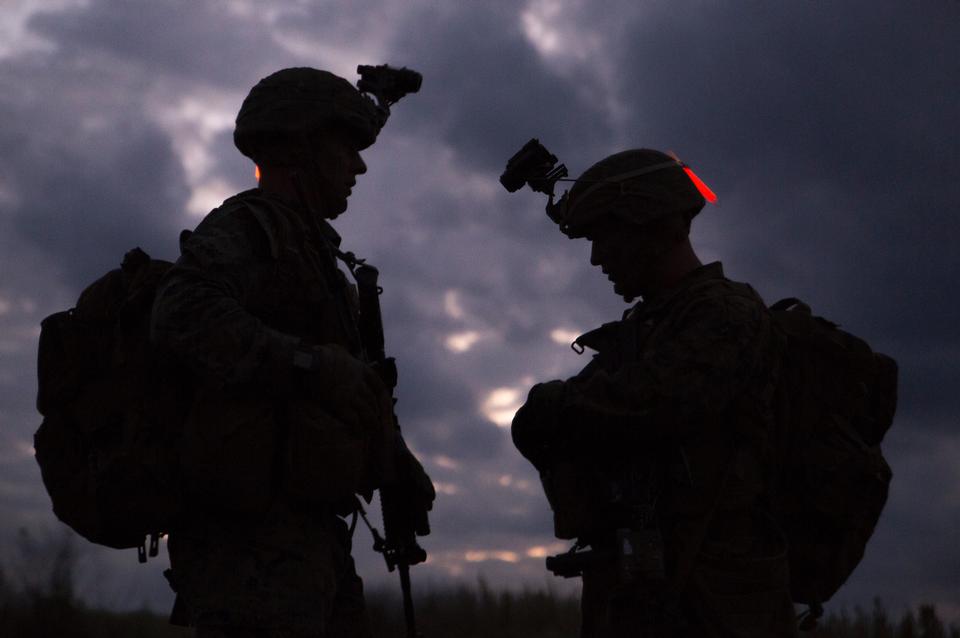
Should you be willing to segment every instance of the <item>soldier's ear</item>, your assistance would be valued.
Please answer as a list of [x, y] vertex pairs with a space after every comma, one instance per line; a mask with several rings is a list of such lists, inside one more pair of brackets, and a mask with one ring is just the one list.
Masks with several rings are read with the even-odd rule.
[[675, 243], [680, 243], [686, 240], [689, 236], [691, 225], [691, 220], [690, 216], [684, 213], [673, 215], [669, 222], [671, 231], [670, 235]]

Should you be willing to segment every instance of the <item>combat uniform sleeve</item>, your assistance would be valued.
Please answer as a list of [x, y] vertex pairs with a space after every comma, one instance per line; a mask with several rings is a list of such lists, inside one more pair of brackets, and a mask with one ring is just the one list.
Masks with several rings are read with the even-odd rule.
[[564, 427], [570, 428], [575, 439], [628, 436], [632, 441], [686, 437], [705, 427], [722, 427], [717, 420], [734, 402], [765, 387], [772, 373], [771, 341], [771, 319], [761, 301], [750, 297], [729, 295], [695, 301], [667, 326], [653, 335], [637, 357], [614, 370], [595, 370], [570, 379], [566, 384], [562, 410]]
[[248, 310], [252, 302], [270, 284], [276, 265], [271, 253], [271, 243], [260, 223], [250, 210], [241, 207], [222, 214], [212, 213], [181, 246], [182, 255], [161, 284], [154, 305], [151, 330], [153, 341], [173, 351], [202, 377], [218, 386], [256, 382], [268, 389], [281, 389], [288, 386], [294, 371], [292, 364], [298, 338], [270, 328]]

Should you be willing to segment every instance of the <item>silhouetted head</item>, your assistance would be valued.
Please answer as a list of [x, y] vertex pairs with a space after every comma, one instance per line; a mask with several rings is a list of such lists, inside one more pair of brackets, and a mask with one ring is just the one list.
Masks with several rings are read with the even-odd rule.
[[581, 175], [567, 196], [560, 226], [570, 237], [585, 237], [592, 242], [591, 263], [600, 267], [613, 283], [617, 293], [629, 300], [672, 284], [677, 277], [699, 264], [689, 244], [690, 222], [705, 205], [705, 200], [679, 161], [662, 152], [648, 149], [634, 149], [612, 155], [596, 163]]
[[319, 141], [331, 130], [346, 131], [358, 150], [363, 150], [374, 143], [382, 123], [382, 115], [371, 99], [361, 94], [350, 82], [330, 72], [306, 67], [281, 69], [260, 80], [251, 90], [243, 102], [237, 116], [234, 137], [235, 144], [242, 153], [257, 162], [269, 160], [273, 164], [290, 163], [290, 154]]
[[293, 180], [305, 205], [325, 217], [332, 218], [343, 212], [356, 176], [367, 171], [359, 152], [374, 143], [384, 119], [377, 106], [346, 80], [326, 71], [302, 67], [280, 70], [264, 78], [253, 87], [241, 106], [235, 123], [234, 142], [238, 149], [258, 165], [265, 176], [269, 172]]
[[705, 200], [684, 170], [681, 162], [662, 152], [650, 149], [633, 149], [614, 154], [594, 164], [580, 176], [567, 196], [561, 225], [564, 232], [573, 237], [582, 237], [590, 226], [606, 216], [614, 216], [627, 224], [644, 225], [668, 215], [677, 214], [690, 221], [698, 214], [705, 204]]

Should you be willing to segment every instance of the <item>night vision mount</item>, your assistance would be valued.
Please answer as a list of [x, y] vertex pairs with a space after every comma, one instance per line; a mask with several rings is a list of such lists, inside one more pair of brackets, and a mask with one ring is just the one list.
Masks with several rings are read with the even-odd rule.
[[655, 171], [678, 168], [682, 169], [704, 200], [713, 204], [718, 204], [717, 195], [694, 173], [692, 169], [673, 154], [669, 153], [670, 158], [602, 179], [595, 180], [567, 179], [568, 171], [564, 164], [557, 165], [557, 157], [551, 153], [534, 137], [509, 159], [505, 170], [500, 177], [501, 184], [510, 192], [515, 192], [527, 184], [532, 190], [546, 194], [549, 198], [546, 208], [547, 216], [560, 226], [561, 231], [571, 237], [583, 236], [573, 226], [573, 208], [577, 204], [569, 201], [567, 191], [554, 203], [556, 182], [560, 181], [590, 183], [577, 197], [577, 201], [584, 201], [593, 192], [607, 184], [619, 186], [621, 196], [635, 194], [625, 187], [628, 181]]
[[563, 224], [561, 211], [565, 209], [566, 193], [560, 198], [560, 202], [554, 203], [556, 183], [560, 181], [576, 181], [565, 179], [569, 172], [564, 164], [557, 165], [558, 158], [547, 150], [537, 139], [533, 138], [509, 159], [505, 170], [500, 177], [500, 182], [508, 192], [515, 192], [528, 184], [533, 191], [546, 194], [549, 198], [546, 208], [547, 215], [562, 228]]
[[553, 197], [556, 182], [568, 175], [567, 168], [562, 164], [556, 166], [558, 159], [541, 144], [535, 137], [528, 142], [514, 155], [509, 159], [505, 170], [500, 177], [501, 184], [510, 192], [515, 192], [527, 184], [536, 192], [540, 192]]
[[370, 94], [376, 98], [378, 111], [380, 112], [380, 126], [383, 126], [390, 114], [390, 107], [406, 95], [418, 92], [422, 83], [422, 75], [414, 70], [404, 67], [397, 69], [384, 64], [375, 66], [365, 65], [360, 65], [356, 68], [360, 78], [357, 82], [357, 88], [361, 93]]

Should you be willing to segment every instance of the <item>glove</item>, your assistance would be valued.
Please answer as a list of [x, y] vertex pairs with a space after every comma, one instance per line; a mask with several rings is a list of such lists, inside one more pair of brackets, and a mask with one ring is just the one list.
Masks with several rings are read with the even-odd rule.
[[423, 511], [430, 511], [436, 496], [436, 492], [432, 480], [421, 463], [408, 448], [402, 436], [397, 436], [397, 445], [399, 458], [397, 463], [411, 501], [417, 508]]
[[383, 411], [390, 403], [389, 393], [372, 368], [353, 356], [344, 347], [334, 344], [315, 346], [306, 351], [297, 351], [295, 365], [304, 369], [303, 383], [308, 396], [320, 402], [332, 416], [362, 432], [377, 432], [382, 429], [384, 416]]
[[431, 533], [428, 513], [432, 508], [436, 495], [433, 484], [423, 467], [406, 445], [401, 436], [397, 435], [395, 448], [397, 473], [394, 481], [381, 486], [381, 503], [388, 540], [392, 538], [398, 539], [411, 552], [405, 557], [412, 565], [426, 560], [426, 553], [416, 547], [415, 536], [424, 536]]
[[556, 429], [566, 383], [560, 380], [554, 380], [546, 383], [538, 384], [531, 388], [526, 402], [517, 412], [512, 422], [511, 433], [515, 447], [539, 469], [546, 460], [552, 443], [557, 434]]

